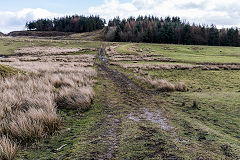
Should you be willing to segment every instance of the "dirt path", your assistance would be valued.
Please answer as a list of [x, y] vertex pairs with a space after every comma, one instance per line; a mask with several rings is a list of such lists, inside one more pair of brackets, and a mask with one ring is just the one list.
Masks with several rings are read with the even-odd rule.
[[[119, 159], [124, 157], [127, 159], [140, 159], [157, 157], [167, 159], [180, 159], [173, 155], [168, 153], [165, 140], [160, 138], [164, 131], [171, 133], [174, 127], [169, 124], [168, 119], [164, 115], [159, 106], [159, 101], [153, 98], [150, 92], [146, 91], [117, 70], [110, 67], [105, 53], [105, 50], [101, 49], [98, 55], [100, 62], [97, 64], [99, 72], [107, 82], [108, 81], [112, 82], [112, 85], [105, 85], [105, 101], [107, 105], [105, 109], [107, 114], [107, 119], [102, 120], [101, 126], [106, 126], [104, 130], [100, 132], [101, 136], [101, 144], [104, 144], [105, 149], [105, 153], [94, 155], [96, 159]], [[129, 153], [129, 157], [125, 157]], [[157, 140], [154, 138], [158, 137]]]

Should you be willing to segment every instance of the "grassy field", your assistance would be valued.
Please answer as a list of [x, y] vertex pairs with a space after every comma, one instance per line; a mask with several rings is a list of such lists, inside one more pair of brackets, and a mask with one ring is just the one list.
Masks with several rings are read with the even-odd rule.
[[[0, 55], [7, 55], [11, 57], [0, 58], [0, 74], [2, 78], [0, 82], [3, 93], [24, 93], [22, 94], [2, 94], [1, 98], [0, 114], [4, 118], [0, 119], [1, 126], [0, 131], [1, 135], [0, 144], [12, 142], [13, 156], [18, 159], [144, 159], [240, 159], [240, 87], [239, 82], [240, 72], [238, 68], [240, 61], [240, 48], [232, 47], [220, 47], [160, 44], [128, 43], [112, 43], [97, 41], [88, 41], [92, 39], [97, 40], [99, 36], [89, 33], [71, 35], [68, 40], [33, 39], [25, 38], [0, 38]], [[8, 122], [16, 122], [20, 119], [19, 113], [26, 119], [33, 115], [39, 119], [41, 109], [47, 116], [47, 111], [55, 116], [44, 124], [35, 119], [41, 131], [30, 135], [22, 131], [18, 138], [16, 132], [12, 132]], [[106, 48], [110, 65], [106, 64], [105, 69], [100, 67], [102, 61], [97, 58], [97, 49], [101, 46], [111, 46]], [[175, 88], [179, 84], [187, 87], [179, 90]], [[7, 151], [0, 147], [0, 155]], [[67, 49], [80, 49], [72, 52], [67, 52]], [[30, 89], [41, 92], [40, 96]], [[48, 49], [53, 47], [58, 51], [52, 51]], [[21, 56], [15, 53], [20, 49]], [[10, 101], [12, 108], [7, 107]], [[1, 132], [4, 124], [5, 132]], [[50, 109], [45, 106], [48, 102]], [[49, 126], [53, 128], [46, 131]], [[16, 77], [16, 73], [22, 75]], [[30, 137], [24, 138], [24, 134]], [[14, 153], [18, 148], [18, 154]], [[15, 103], [17, 99], [20, 103]]]
[[144, 44], [141, 43], [137, 44], [127, 44], [123, 45], [116, 49], [118, 51], [116, 52], [132, 54], [137, 54], [140, 52], [129, 51], [129, 48], [133, 47], [133, 46], [146, 53], [149, 49], [152, 53], [152, 54], [157, 55], [161, 54], [165, 56], [165, 57], [169, 57], [179, 62], [190, 63], [210, 62], [217, 63], [239, 63], [240, 61], [240, 48], [238, 47], [227, 47], [205, 46], [197, 46], [189, 45], [185, 46], [183, 45], [161, 44]]
[[[186, 92], [171, 92], [161, 97], [165, 99], [165, 109], [174, 114], [172, 120], [178, 128], [178, 134], [188, 139], [189, 143], [199, 145], [207, 150], [225, 149], [227, 155], [238, 155], [240, 148], [240, 139], [239, 135], [240, 131], [240, 121], [239, 117], [240, 111], [240, 89], [239, 82], [240, 70], [213, 70], [191, 69], [178, 70], [176, 69], [156, 69], [140, 68], [141, 72], [137, 66], [130, 69], [115, 67], [117, 68], [139, 83], [135, 76], [148, 76], [153, 78], [151, 79], [162, 79], [167, 80], [172, 83], [181, 82], [187, 85], [188, 91]], [[198, 46], [168, 45], [166, 44], [128, 44], [119, 47], [115, 50], [119, 53], [126, 54], [140, 55], [150, 51], [153, 55], [161, 54], [165, 57], [170, 57], [177, 62], [135, 61], [119, 61], [120, 63], [127, 64], [148, 64], [152, 65], [173, 64], [179, 64], [181, 65], [185, 63], [193, 65], [197, 63], [239, 63], [240, 48], [232, 47], [220, 47]], [[137, 48], [138, 52], [132, 53], [128, 51], [131, 47]], [[149, 88], [148, 84], [140, 82], [144, 87]], [[193, 151], [198, 153], [198, 149]]]
[[[8, 38], [4, 37], [6, 38], [0, 38], [0, 55], [9, 55], [14, 54], [14, 51], [20, 48], [29, 47], [45, 47], [52, 46], [68, 48], [98, 48], [101, 46], [102, 42], [100, 41], [87, 41], [73, 40], [75, 41], [67, 40], [53, 40], [37, 39], [19, 38]], [[95, 55], [95, 52], [91, 52], [94, 53]]]
[[[239, 88], [238, 79], [240, 72], [238, 71], [209, 71], [194, 70], [190, 71], [150, 71], [149, 76], [157, 77], [171, 81], [179, 81], [183, 82], [188, 86], [189, 90], [188, 92], [178, 93], [171, 93], [169, 97], [165, 97], [166, 101], [172, 105], [167, 105], [174, 111], [181, 115], [183, 119], [190, 122], [191, 125], [201, 129], [207, 133], [203, 139], [207, 142], [220, 142], [220, 145], [228, 144], [230, 146], [239, 150], [239, 144], [240, 123], [239, 115], [240, 95]], [[186, 131], [180, 134], [190, 134], [186, 135], [191, 139], [199, 140], [194, 133], [186, 133]], [[194, 106], [194, 102], [196, 102], [197, 106]]]

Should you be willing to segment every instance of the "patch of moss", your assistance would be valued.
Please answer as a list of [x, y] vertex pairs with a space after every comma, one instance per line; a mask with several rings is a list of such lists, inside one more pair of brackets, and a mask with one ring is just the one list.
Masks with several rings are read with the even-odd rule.
[[17, 74], [21, 72], [20, 70], [10, 66], [6, 65], [4, 65], [0, 64], [0, 76], [3, 77], [9, 76]]

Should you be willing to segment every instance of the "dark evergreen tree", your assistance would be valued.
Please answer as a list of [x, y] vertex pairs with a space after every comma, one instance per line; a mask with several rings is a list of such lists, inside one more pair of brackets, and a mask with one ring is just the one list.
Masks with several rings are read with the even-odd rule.
[[115, 41], [119, 42], [122, 41], [121, 38], [120, 33], [121, 35], [121, 30], [120, 26], [117, 26], [114, 38], [115, 40]]
[[36, 23], [29, 22], [27, 23], [26, 24], [27, 29], [28, 27], [28, 30], [35, 30], [36, 28]]
[[58, 18], [54, 18], [53, 20], [47, 19], [41, 19], [34, 21], [26, 23], [26, 25], [27, 29], [31, 30], [44, 31], [51, 31], [70, 32], [79, 32], [77, 33], [85, 32], [89, 32], [100, 29], [104, 28], [105, 22], [105, 20], [97, 16], [90, 16], [88, 17], [75, 15], [73, 16], [69, 16]]
[[[203, 25], [190, 24], [184, 21], [181, 21], [179, 17], [166, 17], [165, 19], [151, 16], [147, 17], [140, 16], [136, 18], [132, 17], [126, 19], [120, 20], [119, 16], [109, 21], [106, 34], [106, 40], [115, 41], [143, 42], [154, 43], [167, 43], [182, 44], [205, 45], [214, 45], [218, 46], [219, 45], [240, 46], [240, 40], [239, 31], [237, 28], [223, 29], [220, 30], [215, 27], [217, 26], [211, 25], [210, 27]], [[109, 36], [114, 34], [111, 32], [115, 32], [114, 36]]]
[[227, 30], [227, 40], [226, 45], [231, 46], [238, 46], [239, 40], [239, 33], [238, 29], [231, 28]]
[[183, 44], [192, 44], [191, 41], [191, 33], [190, 35], [191, 31], [191, 27], [190, 24], [188, 24], [184, 25], [182, 36], [183, 38]]
[[217, 28], [213, 25], [211, 25], [211, 28], [209, 30], [208, 45], [216, 46], [219, 45], [219, 32]]

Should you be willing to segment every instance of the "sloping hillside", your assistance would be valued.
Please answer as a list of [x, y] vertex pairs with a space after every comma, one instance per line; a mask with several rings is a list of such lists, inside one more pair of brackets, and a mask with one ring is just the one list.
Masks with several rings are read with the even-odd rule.
[[99, 41], [104, 40], [104, 34], [106, 29], [104, 27], [104, 29], [91, 32], [79, 33], [70, 35], [70, 36], [66, 38], [68, 39], [75, 40], [79, 40], [94, 41]]
[[[92, 41], [100, 41], [104, 40], [104, 37], [105, 29], [101, 29], [103, 30], [99, 30], [91, 32], [80, 33], [64, 32], [59, 32], [53, 31], [55, 32], [43, 31], [17, 31], [11, 32], [6, 36], [17, 37], [25, 37], [37, 39], [39, 38], [44, 39], [64, 40], [75, 40]], [[0, 36], [4, 36], [4, 34], [0, 32]]]
[[63, 36], [67, 36], [74, 33], [69, 32], [61, 32], [45, 31], [12, 31], [14, 32], [9, 32], [11, 33], [7, 34], [8, 36], [17, 37], [21, 36], [36, 37], [50, 37]]

